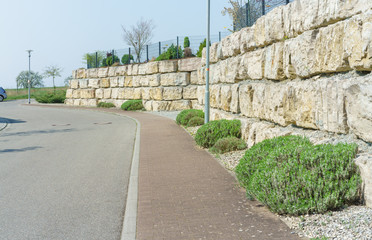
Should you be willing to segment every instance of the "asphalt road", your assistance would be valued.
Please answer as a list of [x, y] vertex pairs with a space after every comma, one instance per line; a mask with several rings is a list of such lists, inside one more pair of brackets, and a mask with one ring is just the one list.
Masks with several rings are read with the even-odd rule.
[[22, 106], [23, 101], [0, 102], [0, 123], [9, 122], [8, 126], [0, 132], [0, 240], [9, 239], [13, 240], [24, 239], [39, 239], [57, 240], [77, 239], [102, 240], [120, 239], [124, 214], [128, 182], [136, 128], [136, 124], [133, 120], [117, 115], [86, 110], [76, 110], [27, 106]]

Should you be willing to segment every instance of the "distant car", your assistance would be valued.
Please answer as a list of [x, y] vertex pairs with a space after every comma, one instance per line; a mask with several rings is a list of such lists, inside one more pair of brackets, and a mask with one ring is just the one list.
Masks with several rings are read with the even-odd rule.
[[5, 90], [1, 87], [0, 88], [0, 102], [1, 102], [8, 97], [7, 96], [7, 95]]

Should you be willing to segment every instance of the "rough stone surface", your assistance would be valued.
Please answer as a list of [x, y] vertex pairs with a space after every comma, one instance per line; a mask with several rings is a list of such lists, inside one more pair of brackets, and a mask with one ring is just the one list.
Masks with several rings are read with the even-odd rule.
[[101, 78], [106, 78], [108, 75], [108, 68], [99, 68], [98, 71], [98, 77]]
[[79, 88], [79, 80], [76, 79], [72, 79], [70, 82], [70, 88], [75, 89]]
[[181, 87], [167, 87], [163, 88], [163, 94], [162, 99], [155, 99], [158, 100], [178, 100], [182, 99], [183, 88]]
[[100, 87], [103, 88], [109, 88], [110, 86], [110, 79], [108, 78], [102, 78], [100, 83]]
[[183, 99], [196, 99], [198, 98], [197, 93], [198, 86], [192, 85], [188, 86], [183, 88]]
[[172, 73], [162, 74], [160, 77], [160, 82], [162, 86], [185, 86], [189, 84], [190, 82], [190, 73], [186, 72], [181, 72], [179, 73]]
[[194, 58], [189, 58], [178, 60], [178, 71], [183, 72], [189, 72], [196, 71], [201, 65], [201, 59], [196, 57]]
[[93, 88], [96, 89], [100, 87], [100, 79], [89, 79], [88, 86], [89, 88]]
[[83, 89], [83, 91], [82, 89], [80, 93], [81, 97], [81, 98], [86, 99], [91, 99], [95, 98], [95, 90], [93, 89]]
[[367, 153], [356, 158], [355, 162], [358, 166], [360, 170], [361, 176], [363, 180], [363, 190], [365, 203], [368, 207], [372, 208], [372, 154], [368, 155]]
[[159, 64], [159, 71], [160, 73], [164, 73], [177, 72], [178, 68], [178, 61], [160, 61]]

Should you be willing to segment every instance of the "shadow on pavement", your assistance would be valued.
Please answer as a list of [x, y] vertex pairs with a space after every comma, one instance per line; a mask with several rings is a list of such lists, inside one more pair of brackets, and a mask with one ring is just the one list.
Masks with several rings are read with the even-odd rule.
[[5, 118], [0, 117], [0, 123], [24, 123], [27, 121], [13, 119]]
[[34, 150], [41, 148], [42, 147], [38, 147], [36, 146], [34, 147], [29, 147], [18, 149], [8, 149], [0, 150], [0, 154], [3, 153], [19, 152], [22, 152]]
[[11, 136], [28, 136], [36, 134], [51, 134], [55, 133], [70, 132], [74, 131], [76, 129], [70, 128], [66, 129], [56, 130], [38, 130], [34, 131], [20, 132], [8, 133], [2, 134], [2, 137]]

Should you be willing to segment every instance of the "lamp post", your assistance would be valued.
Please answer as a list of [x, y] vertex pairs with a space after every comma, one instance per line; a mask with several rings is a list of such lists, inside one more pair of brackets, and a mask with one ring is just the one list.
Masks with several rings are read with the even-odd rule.
[[30, 75], [31, 77], [30, 72], [30, 64], [31, 52], [34, 50], [26, 50], [29, 54], [29, 65], [28, 80], [28, 104], [30, 104], [30, 94], [31, 82]]
[[206, 48], [206, 79], [205, 98], [205, 121], [203, 122], [207, 123], [209, 122], [210, 104], [209, 84], [209, 61], [210, 55], [209, 57], [210, 43], [210, 0], [207, 0], [207, 29]]

